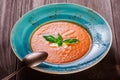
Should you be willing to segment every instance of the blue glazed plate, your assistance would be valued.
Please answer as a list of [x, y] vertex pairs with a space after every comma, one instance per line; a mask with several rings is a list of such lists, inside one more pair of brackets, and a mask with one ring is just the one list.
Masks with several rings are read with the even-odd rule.
[[91, 48], [87, 54], [87, 55], [76, 61], [69, 63], [60, 65], [54, 64], [52, 64], [44, 62], [38, 66], [33, 69], [47, 73], [56, 74], [67, 74], [79, 72], [89, 68], [96, 64], [102, 59], [103, 59], [108, 52], [110, 48], [112, 41], [112, 35], [110, 27], [104, 18], [96, 12], [86, 7], [74, 4], [66, 4], [62, 3], [64, 4], [52, 4], [46, 5], [30, 11], [26, 14], [18, 21], [17, 22], [12, 30], [10, 39], [11, 41], [12, 48], [17, 57], [21, 60], [28, 54], [32, 52], [31, 48], [30, 47], [30, 38], [34, 30], [39, 27], [39, 26], [49, 22], [58, 21], [66, 21], [73, 22], [77, 24], [82, 25], [90, 34], [92, 39], [92, 43]]

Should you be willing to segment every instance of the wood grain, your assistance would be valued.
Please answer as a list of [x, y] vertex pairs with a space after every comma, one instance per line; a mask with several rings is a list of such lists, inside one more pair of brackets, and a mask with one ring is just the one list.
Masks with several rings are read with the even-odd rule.
[[[111, 28], [113, 33], [113, 43], [111, 48], [108, 54], [100, 63], [93, 67], [87, 70], [75, 74], [67, 75], [55, 75], [47, 74], [33, 70], [29, 68], [28, 68], [24, 70], [15, 77], [10, 80], [107, 80], [105, 79], [114, 80], [120, 80], [119, 73], [120, 75], [120, 51], [119, 53], [120, 45], [119, 47], [120, 41], [120, 36], [119, 38], [120, 30], [119, 26], [120, 24], [119, 20], [120, 18], [120, 0], [0, 0], [0, 79], [6, 75], [12, 72], [18, 68], [19, 67], [20, 67], [19, 61], [14, 54], [11, 48], [10, 43], [10, 32], [13, 26], [20, 17], [27, 12], [32, 9], [46, 4], [55, 3], [74, 3], [79, 5], [83, 5], [89, 7], [98, 12], [107, 20], [110, 25]], [[117, 73], [116, 71], [117, 69]]]
[[113, 22], [114, 26], [115, 30], [114, 28], [116, 42], [117, 46], [116, 47], [116, 52], [118, 53], [115, 53], [115, 58], [117, 63], [116, 66], [117, 71], [120, 77], [120, 50], [119, 52], [120, 48], [120, 4], [119, 6], [120, 0], [111, 0], [112, 11], [113, 15]]
[[115, 31], [115, 37], [117, 45], [116, 50], [117, 48], [117, 53], [115, 57], [116, 57], [117, 64], [119, 64], [120, 66], [120, 50], [119, 52], [120, 48], [120, 37], [119, 39], [120, 33], [120, 4], [119, 6], [120, 0], [111, 0], [112, 4], [113, 20], [114, 28], [115, 28], [114, 33]]
[[[0, 60], [1, 58], [0, 62], [0, 66], [1, 70], [3, 70], [6, 72], [2, 72], [5, 73], [3, 74], [1, 72], [1, 74], [0, 78], [6, 75], [3, 75], [5, 74], [8, 74], [16, 69], [16, 57], [13, 53], [11, 49], [9, 40], [10, 38], [10, 32], [14, 23], [13, 24], [13, 20], [10, 19], [12, 19], [14, 15], [11, 15], [13, 10], [12, 7], [13, 7], [12, 3], [13, 4], [12, 2], [8, 2], [5, 0], [3, 0], [1, 4], [2, 6], [1, 5], [2, 8], [0, 14], [1, 12], [0, 16], [1, 14], [0, 25]], [[12, 66], [10, 69], [11, 64]], [[11, 5], [8, 5], [9, 4]]]

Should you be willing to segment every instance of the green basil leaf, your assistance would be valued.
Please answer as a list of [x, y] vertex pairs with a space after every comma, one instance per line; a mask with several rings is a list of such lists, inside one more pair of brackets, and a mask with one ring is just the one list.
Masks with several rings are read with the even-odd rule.
[[59, 33], [57, 39], [62, 41], [62, 37]]
[[57, 39], [59, 40], [57, 42], [58, 46], [62, 46], [63, 42], [62, 41], [62, 37], [59, 33]]
[[62, 46], [63, 42], [60, 40], [57, 42], [58, 46]]
[[79, 42], [79, 40], [77, 39], [67, 39], [62, 42], [68, 44], [73, 44]]
[[53, 43], [57, 43], [58, 39], [57, 39], [51, 35], [45, 35], [43, 36], [45, 39], [46, 40]]

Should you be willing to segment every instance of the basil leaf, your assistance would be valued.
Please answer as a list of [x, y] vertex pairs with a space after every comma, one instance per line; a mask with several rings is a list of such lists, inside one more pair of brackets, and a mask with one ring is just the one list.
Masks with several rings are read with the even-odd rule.
[[80, 40], [76, 39], [67, 39], [62, 42], [68, 44], [73, 44], [78, 42]]
[[57, 39], [62, 41], [62, 37], [59, 33]]
[[62, 41], [62, 37], [59, 33], [57, 39], [59, 40], [57, 42], [58, 46], [62, 46], [63, 42]]
[[51, 35], [44, 35], [43, 37], [48, 41], [53, 43], [57, 43], [58, 40], [56, 38]]
[[63, 42], [60, 40], [57, 42], [58, 46], [62, 46]]

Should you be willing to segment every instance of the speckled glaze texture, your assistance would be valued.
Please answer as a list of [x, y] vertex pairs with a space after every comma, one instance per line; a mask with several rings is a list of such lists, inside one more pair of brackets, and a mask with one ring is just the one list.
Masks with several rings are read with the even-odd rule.
[[51, 4], [40, 7], [36, 9], [32, 10], [23, 16], [15, 25], [11, 33], [11, 43], [13, 50], [18, 58], [21, 60], [28, 54], [32, 52], [31, 48], [30, 47], [30, 38], [32, 34], [39, 26], [49, 22], [58, 21], [66, 21], [73, 22], [77, 24], [81, 25], [90, 33], [92, 41], [91, 48], [87, 54], [80, 59], [76, 61], [69, 63], [60, 65], [47, 63], [48, 62], [44, 62], [38, 66], [33, 69], [35, 69], [44, 72], [54, 74], [66, 74], [79, 72], [89, 68], [98, 63], [107, 53], [111, 45], [112, 41], [112, 35], [110, 27], [103, 17], [102, 18], [99, 14], [92, 10], [83, 6], [78, 5], [74, 4], [66, 4], [62, 3], [64, 4]]

